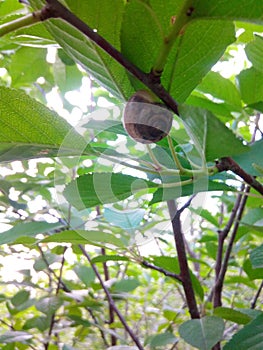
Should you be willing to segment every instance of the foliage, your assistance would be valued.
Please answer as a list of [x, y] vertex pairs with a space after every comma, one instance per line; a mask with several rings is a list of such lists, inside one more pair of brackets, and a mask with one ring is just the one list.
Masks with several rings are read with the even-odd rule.
[[[262, 233], [263, 229], [262, 184], [263, 171], [262, 148], [263, 80], [263, 3], [259, 0], [208, 1], [186, 0], [148, 1], [64, 0], [69, 12], [54, 0], [47, 1], [31, 0], [25, 6], [16, 0], [1, 0], [0, 5], [0, 156], [1, 226], [0, 343], [4, 350], [28, 349], [69, 350], [86, 348], [115, 350], [158, 349], [244, 349], [255, 350], [262, 346], [262, 300], [263, 256]], [[135, 142], [128, 135], [121, 121], [125, 102], [137, 90], [150, 88], [174, 113], [174, 124], [169, 136], [149, 147]]]

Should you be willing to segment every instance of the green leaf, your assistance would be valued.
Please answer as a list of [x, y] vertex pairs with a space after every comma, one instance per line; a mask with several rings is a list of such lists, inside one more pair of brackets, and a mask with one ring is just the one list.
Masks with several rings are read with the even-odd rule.
[[151, 182], [140, 179], [127, 175], [115, 173], [94, 173], [81, 176], [67, 185], [64, 191], [64, 195], [67, 200], [79, 210], [95, 206], [101, 204], [113, 203], [131, 196], [133, 192], [147, 188], [153, 188], [158, 186]]
[[133, 278], [129, 278], [127, 279], [123, 279], [116, 282], [112, 285], [111, 289], [111, 293], [128, 293], [132, 291], [137, 288], [140, 284], [140, 283], [137, 279]]
[[[173, 273], [178, 274], [180, 273], [180, 269], [179, 265], [178, 260], [176, 257], [166, 256], [155, 256], [154, 255], [153, 260], [154, 265], [158, 266], [168, 271]], [[197, 277], [190, 271], [191, 280], [193, 285], [193, 287], [196, 293], [200, 298], [202, 301], [204, 297], [204, 292], [201, 284]]]
[[[150, 72], [159, 49], [162, 42], [165, 29], [160, 21], [160, 14], [153, 9], [151, 2], [139, 1], [132, 1], [127, 3], [122, 23], [121, 32], [121, 51], [125, 57], [127, 57], [131, 62], [139, 67], [143, 72]], [[136, 90], [143, 85], [132, 78], [132, 82], [134, 85]], [[166, 1], [166, 6], [170, 8], [170, 1]], [[165, 19], [167, 15], [167, 11], [166, 10], [165, 13], [163, 11], [162, 13]], [[166, 25], [168, 28], [170, 20], [168, 16]]]
[[45, 297], [36, 302], [35, 307], [36, 305], [36, 309], [45, 314], [50, 316], [51, 315], [55, 313], [63, 304], [63, 302], [59, 297], [55, 296], [50, 296], [52, 297]]
[[154, 349], [165, 346], [169, 344], [174, 344], [178, 342], [178, 340], [173, 334], [169, 332], [164, 332], [166, 333], [157, 334], [154, 336], [150, 338], [150, 349]]
[[259, 268], [263, 268], [263, 245], [260, 245], [260, 246], [252, 250], [250, 254], [250, 258], [252, 265], [252, 266], [254, 269]]
[[87, 286], [85, 287], [90, 287], [91, 283], [93, 283], [95, 279], [95, 274], [92, 268], [86, 266], [80, 265], [74, 267], [74, 271], [82, 282]]
[[24, 330], [28, 330], [34, 328], [38, 329], [40, 332], [44, 332], [46, 330], [50, 327], [50, 318], [41, 316], [36, 316], [38, 317], [35, 317], [27, 319], [23, 327]]
[[249, 60], [250, 60], [253, 65], [253, 67], [263, 73], [263, 39], [261, 36], [257, 35], [255, 36], [255, 40], [251, 42], [246, 46], [245, 51]]
[[[59, 87], [61, 93], [64, 94], [68, 91], [71, 91], [76, 90], [80, 88], [82, 83], [82, 79], [83, 75], [77, 67], [74, 61], [73, 61], [69, 58], [68, 59], [72, 61], [72, 63], [69, 65], [63, 62], [62, 62], [60, 58], [57, 58], [55, 63], [54, 64], [53, 68], [55, 81], [56, 85]], [[64, 56], [68, 57], [64, 52], [63, 50], [59, 50], [60, 56], [64, 57]], [[68, 58], [63, 58], [65, 60]]]
[[13, 306], [17, 307], [26, 302], [28, 299], [30, 295], [30, 293], [29, 292], [25, 290], [22, 290], [20, 291], [15, 295], [11, 298], [11, 302], [13, 305]]
[[[263, 213], [263, 208], [261, 207], [257, 208], [252, 208], [246, 213], [242, 219], [242, 222], [243, 224], [254, 225], [256, 226], [258, 222], [259, 223], [259, 225], [261, 221], [262, 223]], [[262, 227], [262, 224], [261, 225]]]
[[263, 159], [262, 155], [263, 147], [263, 140], [260, 140], [249, 146], [249, 150], [246, 153], [234, 156], [233, 158], [240, 166], [243, 169], [247, 172], [252, 175], [258, 175], [258, 176], [262, 175], [258, 168], [257, 167], [258, 165], [261, 169], [263, 166]]
[[227, 46], [235, 41], [234, 25], [230, 22], [217, 20], [209, 21], [203, 20], [201, 21], [193, 21], [187, 26], [183, 35], [179, 37], [178, 42], [174, 47], [169, 56], [168, 61], [163, 74], [163, 83], [178, 103], [183, 103], [193, 90], [200, 82], [204, 76], [208, 73], [211, 68], [222, 56]]
[[[44, 64], [46, 60], [46, 49], [36, 49], [27, 47], [23, 47], [18, 50], [15, 53], [12, 57], [12, 60], [9, 69], [9, 73], [12, 78], [12, 87], [30, 87], [40, 77], [44, 76], [46, 80], [51, 80], [50, 68], [48, 64]], [[38, 63], [42, 62], [42, 64]], [[31, 68], [34, 67], [34, 69]]]
[[231, 20], [248, 21], [258, 23], [263, 23], [263, 5], [261, 1], [248, 0], [231, 0], [231, 2], [224, 0], [219, 0], [215, 3], [208, 0], [204, 0], [200, 2], [199, 0], [194, 0], [193, 4], [194, 10], [192, 14], [193, 18], [202, 18], [202, 17], [214, 19], [215, 18], [223, 18], [226, 20]]
[[225, 103], [219, 103], [215, 98], [213, 101], [209, 99], [204, 95], [201, 98], [200, 94], [195, 91], [187, 98], [187, 99], [185, 103], [192, 106], [199, 107], [203, 109], [207, 109], [215, 115], [221, 120], [222, 116], [223, 117], [227, 118], [227, 120], [232, 120], [233, 118], [231, 112], [234, 108], [230, 106]]
[[191, 208], [190, 209], [190, 210], [201, 217], [205, 219], [216, 227], [219, 227], [219, 224], [217, 219], [213, 216], [211, 212], [205, 209], [203, 209], [200, 211], [199, 209]]
[[46, 233], [62, 227], [64, 226], [61, 222], [55, 223], [39, 222], [35, 221], [37, 222], [24, 223], [20, 223], [12, 228], [4, 232], [0, 233], [0, 244], [6, 244], [13, 243], [18, 239], [22, 237], [28, 237], [35, 236], [38, 234], [42, 233]]
[[216, 307], [214, 311], [214, 315], [238, 324], [246, 324], [250, 322], [251, 321], [251, 317], [243, 313], [242, 312], [242, 311], [235, 310], [231, 308], [223, 307]]
[[19, 342], [23, 343], [27, 343], [27, 340], [31, 339], [33, 336], [30, 334], [26, 332], [18, 331], [8, 331], [0, 335], [0, 342], [1, 344]]
[[179, 326], [179, 333], [182, 338], [188, 343], [193, 346], [201, 350], [210, 350], [216, 343], [222, 339], [223, 335], [224, 327], [224, 323], [222, 319], [214, 316], [206, 316], [203, 318], [190, 320], [185, 322]]
[[114, 245], [118, 247], [123, 247], [124, 243], [120, 239], [116, 237], [112, 234], [99, 231], [92, 231], [76, 230], [78, 231], [71, 230], [63, 231], [59, 233], [54, 234], [42, 240], [42, 242], [66, 243], [79, 244], [89, 244], [101, 246], [101, 244], [110, 244]]
[[77, 315], [69, 315], [69, 318], [73, 320], [77, 325], [81, 325], [85, 327], [90, 327], [92, 324], [88, 321], [84, 319]]
[[113, 208], [106, 207], [103, 214], [105, 219], [109, 222], [126, 230], [134, 230], [139, 227], [141, 222], [143, 219], [145, 214], [145, 210], [143, 209], [118, 210], [112, 207]]
[[240, 74], [236, 77], [238, 86], [240, 91], [242, 100], [248, 105], [257, 103], [263, 101], [263, 73], [253, 67], [245, 70], [242, 70]]
[[163, 188], [159, 188], [153, 195], [153, 197], [149, 204], [152, 205], [159, 202], [177, 198], [191, 195], [195, 193], [211, 191], [237, 191], [234, 187], [229, 186], [224, 183], [208, 180], [198, 180], [198, 183], [190, 184], [179, 187]]
[[223, 350], [258, 350], [263, 348], [263, 314], [257, 317], [257, 318], [247, 325], [232, 337], [232, 339], [224, 346]]
[[[234, 33], [234, 28], [232, 23], [223, 21], [203, 21], [194, 21], [185, 27], [183, 32], [177, 40], [167, 60], [162, 77], [162, 83], [176, 100], [181, 104], [186, 98], [210, 69], [222, 55], [227, 46], [235, 40]], [[160, 2], [154, 1], [133, 1], [127, 3], [123, 20], [121, 35], [121, 44], [123, 55], [145, 72], [150, 72], [155, 63], [161, 49], [162, 44], [165, 40], [167, 35], [171, 30], [171, 20], [172, 16], [176, 16], [182, 5], [183, 1], [166, 1], [164, 6]], [[143, 86], [132, 78], [133, 85], [137, 90]], [[213, 40], [216, 36], [217, 40]]]
[[202, 109], [184, 105], [185, 106], [180, 106], [179, 111], [187, 131], [200, 155], [205, 157], [206, 161], [211, 161], [223, 157], [236, 155], [248, 151], [248, 147], [244, 146], [241, 140], [240, 140], [221, 122], [210, 112]]
[[94, 119], [90, 119], [87, 124], [82, 125], [86, 128], [94, 130], [110, 132], [115, 133], [113, 134], [127, 135], [127, 133], [123, 126], [123, 124], [117, 120], [109, 120], [111, 119], [103, 120], [104, 121]]
[[245, 272], [251, 280], [263, 279], [263, 268], [253, 268], [251, 261], [249, 259], [245, 261], [243, 265], [243, 268]]
[[[0, 86], [0, 124], [1, 128], [0, 143], [0, 161], [22, 160], [23, 159], [56, 156], [59, 150], [61, 155], [80, 155], [82, 151], [86, 148], [86, 142], [64, 119], [60, 117], [54, 112], [30, 97], [20, 90], [11, 89]], [[67, 143], [66, 148], [60, 147], [66, 137]]]
[[241, 112], [242, 107], [240, 94], [238, 90], [234, 84], [228, 79], [224, 78], [218, 73], [211, 71], [204, 77], [203, 82], [196, 87], [196, 91], [211, 95], [215, 98], [215, 102], [218, 104], [222, 104], [224, 101], [224, 106], [228, 108], [233, 111], [237, 111]]
[[[10, 38], [11, 41], [18, 44], [22, 46], [40, 48], [44, 48], [52, 46], [53, 48], [56, 43], [55, 41], [50, 34], [46, 29], [43, 23], [41, 22], [42, 23], [37, 23], [32, 26], [24, 28], [19, 29], [14, 32]], [[42, 62], [45, 63], [46, 59]], [[43, 76], [43, 73], [40, 75]]]
[[[105, 87], [110, 92], [121, 100], [128, 98], [134, 91], [131, 86], [128, 77], [124, 68], [83, 34], [79, 31], [64, 21], [58, 20], [51, 20], [44, 23], [48, 30], [58, 43], [73, 60], [78, 63], [101, 85]], [[106, 0], [92, 0], [88, 2], [77, 2], [73, 0], [67, 0], [66, 2], [75, 15], [81, 18], [93, 29], [95, 29], [116, 48], [120, 50], [120, 32], [124, 7], [124, 2], [120, 0], [115, 0], [114, 5]], [[35, 7], [40, 8], [44, 5], [42, 0], [30, 0], [31, 4]], [[111, 18], [109, 21], [109, 14], [111, 14]]]
[[7, 16], [5, 15], [10, 16], [10, 14], [15, 13], [18, 11], [16, 10], [21, 10], [23, 8], [22, 5], [15, 0], [9, 0], [8, 2], [6, 1], [1, 1], [0, 4], [0, 12], [2, 17]]

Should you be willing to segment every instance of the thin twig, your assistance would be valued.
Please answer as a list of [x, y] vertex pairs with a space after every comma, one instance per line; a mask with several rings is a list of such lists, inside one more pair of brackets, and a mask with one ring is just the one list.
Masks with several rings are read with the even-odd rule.
[[242, 169], [233, 159], [229, 157], [224, 157], [226, 158], [221, 158], [219, 162], [216, 165], [217, 168], [219, 172], [226, 171], [230, 170], [231, 171], [242, 178], [246, 183], [252, 187], [258, 192], [263, 195], [263, 185], [255, 179], [255, 177], [249, 174]]
[[[62, 280], [63, 279], [59, 279], [59, 276], [56, 275], [55, 271], [51, 269], [46, 258], [44, 253], [40, 245], [38, 243], [37, 246], [40, 252], [42, 258], [46, 265], [47, 269], [50, 273], [51, 275], [52, 273], [58, 282], [59, 280], [60, 286], [61, 284], [61, 289], [66, 292], [71, 292], [71, 291]], [[50, 279], [50, 276], [49, 277]]]
[[260, 295], [263, 288], [263, 281], [262, 281], [253, 299], [251, 303], [251, 309], [254, 309], [256, 306], [257, 301]]
[[[218, 231], [218, 244], [216, 261], [215, 270], [215, 284], [219, 277], [220, 272], [222, 267], [223, 249], [225, 240], [228, 235], [235, 220], [240, 206], [240, 203], [243, 197], [243, 194], [239, 194], [237, 198], [234, 206], [231, 212], [230, 218], [229, 219], [223, 230]], [[210, 295], [207, 300], [212, 300], [215, 291], [213, 288]], [[245, 185], [242, 185], [241, 190], [242, 193], [244, 193]], [[215, 308], [218, 303], [217, 301], [214, 306]]]
[[[46, 342], [44, 344], [44, 349], [48, 350], [52, 333], [53, 330], [56, 322], [55, 318], [56, 316], [56, 312], [54, 312], [51, 317], [49, 329], [48, 334], [48, 338]], [[63, 269], [65, 261], [65, 257], [64, 255], [67, 249], [67, 247], [64, 247], [64, 250], [62, 256], [62, 260], [61, 262], [59, 275], [56, 290], [55, 295], [57, 296], [59, 293], [61, 286], [61, 282]]]
[[[237, 231], [239, 227], [240, 221], [244, 211], [246, 202], [247, 200], [247, 196], [245, 195], [241, 198], [240, 202], [238, 212], [230, 238], [228, 244], [222, 264], [217, 280], [215, 284], [214, 295], [214, 307], [217, 307], [222, 305], [221, 296], [222, 294], [223, 284], [229, 261]], [[247, 186], [244, 192], [247, 193], [251, 190], [249, 186]]]
[[83, 254], [89, 262], [92, 268], [102, 287], [105, 293], [109, 303], [127, 332], [138, 348], [140, 350], [144, 350], [144, 349], [139, 340], [136, 336], [131, 328], [130, 328], [125, 319], [117, 307], [111, 295], [102, 278], [95, 264], [93, 264], [89, 255], [86, 251], [84, 247], [82, 245], [78, 245], [81, 250]]
[[182, 282], [182, 279], [180, 275], [173, 273], [170, 272], [164, 269], [154, 265], [145, 260], [143, 261], [142, 261], [141, 265], [147, 268], [149, 268], [160, 272], [166, 276], [173, 278], [181, 282]]

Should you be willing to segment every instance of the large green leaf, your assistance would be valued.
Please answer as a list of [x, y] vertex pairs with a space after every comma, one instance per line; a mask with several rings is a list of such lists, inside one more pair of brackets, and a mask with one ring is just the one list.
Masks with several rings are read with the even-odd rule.
[[[184, 29], [184, 33], [177, 40], [172, 51], [169, 56], [162, 77], [162, 83], [169, 91], [174, 98], [179, 102], [183, 102], [204, 76], [222, 55], [227, 46], [235, 40], [234, 31], [234, 27], [231, 22], [219, 21], [193, 21]], [[164, 6], [160, 9], [160, 2], [154, 0], [146, 2], [133, 0], [127, 4], [122, 26], [121, 39], [122, 51], [125, 56], [144, 71], [149, 72], [154, 65], [166, 36], [168, 32], [172, 29], [171, 18], [176, 15], [181, 6], [182, 2], [166, 1]], [[138, 89], [141, 85], [133, 79], [134, 86]]]
[[260, 36], [256, 35], [255, 38], [255, 40], [251, 42], [247, 45], [245, 49], [248, 59], [250, 60], [254, 67], [255, 68], [263, 73], [263, 38]]
[[45, 314], [49, 316], [53, 315], [63, 304], [63, 303], [62, 299], [57, 296], [53, 295], [53, 296], [44, 297], [37, 301], [35, 305], [36, 309]]
[[259, 171], [259, 168], [262, 168], [263, 168], [263, 159], [262, 155], [263, 149], [263, 139], [261, 140], [256, 142], [250, 146], [248, 152], [234, 156], [233, 158], [239, 165], [244, 170], [252, 175], [262, 175], [261, 171]]
[[252, 264], [250, 259], [248, 259], [244, 262], [243, 267], [243, 269], [250, 279], [251, 280], [257, 280], [257, 279], [261, 280], [263, 277], [263, 268], [253, 268]]
[[1, 17], [10, 16], [10, 14], [15, 13], [23, 8], [21, 4], [15, 0], [10, 0], [8, 1], [1, 1], [0, 4], [0, 9]]
[[253, 268], [263, 268], [263, 245], [260, 245], [260, 246], [252, 250], [252, 252], [250, 254], [250, 258], [252, 265]]
[[7, 244], [15, 242], [18, 239], [22, 237], [33, 237], [41, 233], [46, 233], [64, 226], [61, 222], [55, 223], [39, 222], [35, 221], [37, 222], [21, 223], [8, 230], [4, 232], [0, 233], [0, 244]]
[[223, 350], [259, 350], [263, 348], [263, 314], [259, 316], [254, 320], [250, 323], [246, 325], [246, 326], [233, 336], [233, 338], [224, 346]]
[[140, 284], [140, 282], [135, 278], [127, 278], [116, 281], [112, 286], [111, 289], [111, 293], [128, 293], [132, 291], [137, 288]]
[[210, 112], [202, 109], [184, 105], [185, 106], [180, 106], [179, 111], [187, 131], [201, 157], [205, 157], [206, 161], [211, 161], [219, 158], [243, 153], [248, 151], [248, 147], [244, 146], [241, 140], [240, 140], [221, 122]]
[[263, 72], [259, 71], [253, 67], [242, 71], [241, 72], [237, 77], [237, 80], [238, 86], [240, 90], [241, 96], [244, 102], [249, 105], [252, 104], [258, 103], [263, 101]]
[[[39, 77], [45, 77], [45, 79], [50, 81], [51, 77], [50, 68], [46, 61], [46, 50], [42, 48], [38, 48], [38, 49], [26, 47], [22, 47], [14, 53], [10, 66], [8, 67], [8, 71], [12, 78], [12, 87], [25, 87], [32, 86], [36, 81]], [[34, 67], [34, 69], [31, 68]]]
[[80, 230], [74, 231], [76, 230], [70, 230], [66, 231], [63, 231], [59, 233], [56, 233], [42, 240], [44, 242], [64, 243], [79, 244], [90, 244], [99, 246], [103, 245], [108, 244], [114, 245], [118, 247], [123, 247], [124, 245], [121, 239], [116, 237], [112, 234], [101, 231], [93, 231], [89, 230], [89, 231]]
[[182, 338], [188, 343], [197, 348], [201, 350], [210, 350], [216, 343], [222, 339], [224, 328], [224, 323], [222, 319], [214, 316], [206, 316], [200, 319], [196, 319], [187, 321], [180, 325], [179, 329], [179, 333]]
[[224, 21], [205, 21], [196, 21], [190, 22], [181, 38], [178, 39], [179, 41], [174, 47], [168, 59], [163, 75], [162, 81], [164, 85], [177, 102], [182, 103], [190, 94], [192, 90], [196, 87], [211, 68], [220, 58], [228, 45], [235, 41], [234, 31], [234, 27], [232, 23]]
[[28, 291], [25, 290], [21, 290], [11, 298], [11, 303], [12, 303], [14, 307], [18, 307], [22, 304], [26, 302], [29, 298], [30, 294]]
[[145, 210], [143, 209], [118, 210], [114, 208], [106, 207], [104, 210], [104, 218], [109, 222], [124, 229], [125, 230], [134, 230], [139, 227], [140, 224], [145, 214]]
[[23, 326], [24, 331], [25, 330], [28, 330], [34, 328], [38, 329], [41, 332], [43, 332], [50, 327], [50, 320], [48, 317], [40, 316], [36, 316], [38, 317], [28, 318]]
[[193, 6], [194, 10], [192, 16], [195, 18], [202, 18], [202, 17], [214, 19], [215, 18], [223, 18], [228, 20], [232, 20], [247, 21], [258, 23], [263, 23], [263, 4], [261, 1], [247, 0], [230, 0], [232, 1], [224, 0], [217, 0], [216, 2], [208, 0], [198, 1], [200, 0], [193, 0]]
[[210, 71], [203, 80], [201, 84], [196, 87], [196, 90], [205, 94], [213, 95], [212, 96], [216, 101], [215, 103], [219, 104], [223, 104], [224, 101], [224, 106], [230, 110], [237, 111], [241, 112], [241, 107], [242, 107], [240, 94], [238, 90], [234, 84], [230, 80], [223, 77], [218, 73]]
[[[65, 120], [43, 105], [30, 97], [20, 90], [11, 89], [0, 86], [0, 124], [1, 128], [0, 137], [0, 161], [22, 160], [23, 159], [56, 156], [59, 150], [61, 155], [79, 155], [86, 147], [86, 142]], [[60, 147], [67, 136], [67, 144], [64, 148]]]
[[132, 195], [133, 191], [136, 191], [148, 188], [154, 188], [158, 186], [151, 182], [140, 179], [127, 175], [115, 173], [94, 173], [81, 176], [67, 185], [64, 191], [64, 195], [68, 201], [78, 209], [89, 208], [101, 204], [113, 203], [126, 198]]
[[30, 334], [26, 332], [20, 331], [7, 331], [1, 335], [0, 336], [0, 343], [3, 344], [16, 343], [14, 342], [26, 343], [27, 345], [27, 341], [31, 339], [33, 336]]
[[74, 271], [82, 282], [84, 283], [86, 287], [90, 287], [91, 283], [93, 283], [95, 279], [95, 274], [92, 268], [84, 265], [77, 265], [76, 267], [75, 265]]
[[[44, 24], [61, 47], [66, 51], [68, 55], [83, 67], [87, 71], [103, 86], [114, 95], [121, 100], [127, 99], [134, 91], [131, 86], [124, 68], [83, 34], [64, 21], [58, 20], [50, 20]], [[112, 3], [106, 0], [97, 1], [93, 0], [86, 2], [79, 2], [68, 0], [66, 2], [75, 15], [83, 19], [91, 28], [96, 30], [109, 41], [112, 45], [118, 49], [120, 48], [119, 38], [120, 34], [120, 29], [124, 7], [124, 2], [119, 0]], [[43, 6], [44, 2], [40, 0], [30, 0], [31, 4], [35, 7], [40, 8]]]
[[246, 314], [241, 312], [242, 311], [235, 310], [231, 308], [223, 307], [217, 307], [214, 311], [214, 315], [230, 321], [234, 322], [238, 324], [246, 324], [250, 322], [251, 321], [251, 317]]

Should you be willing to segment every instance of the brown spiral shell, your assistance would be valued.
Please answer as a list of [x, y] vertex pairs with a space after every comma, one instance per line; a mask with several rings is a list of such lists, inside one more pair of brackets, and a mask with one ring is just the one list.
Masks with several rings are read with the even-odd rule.
[[150, 92], [145, 90], [138, 90], [127, 102], [124, 112], [124, 126], [127, 132], [135, 141], [146, 144], [157, 142], [164, 138], [169, 132], [171, 128], [173, 119], [173, 114], [162, 104], [158, 103]]

